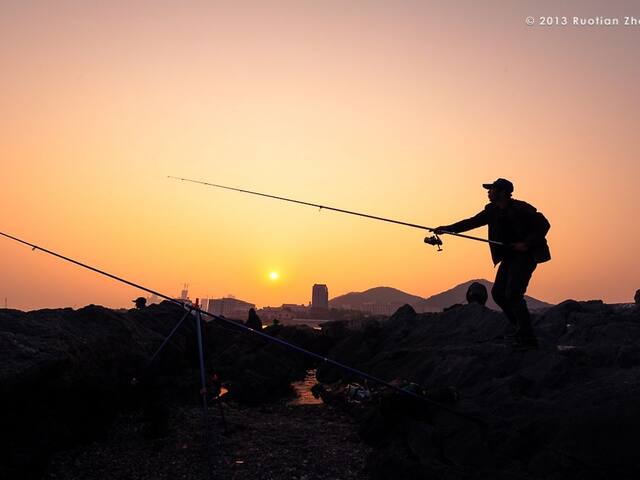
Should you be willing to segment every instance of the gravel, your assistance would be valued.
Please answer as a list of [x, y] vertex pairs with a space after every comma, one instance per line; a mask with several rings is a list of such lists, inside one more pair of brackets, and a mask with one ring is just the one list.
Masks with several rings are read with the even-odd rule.
[[[243, 408], [234, 404], [223, 404], [228, 431], [225, 435], [219, 409], [217, 405], [209, 406], [209, 457], [211, 465], [211, 477], [239, 480], [252, 479], [322, 480], [329, 479], [369, 479], [364, 469], [365, 461], [371, 450], [359, 440], [353, 420], [341, 412], [325, 405], [290, 405], [280, 403], [254, 408]], [[168, 434], [160, 439], [150, 440], [143, 436], [143, 423], [141, 414], [130, 413], [119, 416], [103, 440], [55, 454], [44, 478], [76, 480], [87, 479], [207, 479], [207, 457], [204, 453], [202, 409], [195, 406], [174, 407], [170, 416]]]

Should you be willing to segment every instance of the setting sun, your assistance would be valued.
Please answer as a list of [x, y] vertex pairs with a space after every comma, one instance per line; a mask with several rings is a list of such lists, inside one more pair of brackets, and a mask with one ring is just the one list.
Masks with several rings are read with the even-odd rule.
[[269, 278], [273, 281], [278, 280], [279, 278], [279, 273], [275, 271], [273, 271], [269, 273]]

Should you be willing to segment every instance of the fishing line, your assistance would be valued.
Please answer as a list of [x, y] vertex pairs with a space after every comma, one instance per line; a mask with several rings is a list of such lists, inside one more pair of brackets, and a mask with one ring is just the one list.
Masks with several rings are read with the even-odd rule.
[[425, 242], [439, 247], [442, 243], [437, 235], [442, 234], [446, 234], [477, 241], [503, 246], [504, 243], [497, 241], [463, 234], [449, 231], [438, 230], [437, 233], [435, 228], [388, 218], [378, 216], [314, 203], [285, 197], [264, 193], [238, 188], [191, 179], [173, 176], [168, 176], [167, 178], [233, 191], [253, 195], [274, 199], [297, 204], [318, 208], [321, 210], [325, 209], [337, 212], [405, 226], [436, 233], [436, 237], [429, 237], [425, 238]]

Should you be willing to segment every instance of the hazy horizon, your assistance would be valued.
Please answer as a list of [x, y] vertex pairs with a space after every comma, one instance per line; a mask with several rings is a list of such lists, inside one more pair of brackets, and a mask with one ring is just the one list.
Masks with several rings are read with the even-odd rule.
[[[474, 215], [488, 202], [482, 184], [503, 176], [515, 182], [514, 196], [535, 205], [550, 221], [551, 261], [538, 266], [527, 294], [554, 304], [567, 298], [629, 302], [640, 285], [639, 230], [635, 217], [640, 190], [637, 132], [640, 117], [640, 59], [635, 53], [640, 27], [527, 26], [527, 15], [640, 15], [634, 2], [431, 2], [246, 1], [30, 2], [7, 0], [0, 7], [0, 149], [2, 174], [0, 230], [163, 292], [173, 293], [182, 282], [189, 282], [192, 297], [220, 297], [230, 292], [260, 305], [308, 302], [313, 283], [327, 283], [333, 296], [384, 284], [425, 298], [472, 278], [495, 278], [487, 245], [445, 236], [443, 253], [425, 244], [419, 230], [168, 180], [170, 174], [255, 190], [430, 226], [446, 224]], [[0, 306], [28, 309], [96, 303], [120, 308], [140, 293], [0, 237]], [[470, 234], [486, 237], [486, 227]]]
[[[432, 297], [448, 291], [472, 281], [479, 280], [487, 281], [493, 283], [493, 280], [485, 279], [469, 279], [460, 283], [446, 287], [443, 290], [432, 293], [426, 296], [400, 289], [391, 285], [380, 285], [368, 287], [361, 290], [349, 290], [334, 294], [329, 290], [329, 302], [348, 294], [356, 293], [363, 293], [373, 289], [384, 288], [389, 288], [397, 290], [403, 293], [419, 297], [426, 300]], [[298, 302], [285, 299], [269, 304], [256, 304], [250, 298], [242, 298], [229, 291], [229, 293], [217, 296], [194, 296], [189, 293], [189, 299], [195, 302], [196, 299], [205, 300], [223, 298], [236, 298], [256, 305], [256, 308], [275, 307], [279, 307], [285, 304], [305, 305], [309, 305], [311, 301], [311, 293], [307, 300]], [[61, 305], [49, 305], [27, 310], [34, 310], [52, 308], [82, 308], [89, 305], [103, 305], [97, 302], [89, 302], [85, 304]], [[134, 308], [134, 297], [128, 302], [126, 302], [122, 305], [104, 305], [103, 306], [116, 309], [123, 308]], [[134, 290], [137, 292], [136, 297], [142, 296], [148, 299], [153, 299], [152, 295], [144, 291]], [[602, 300], [595, 298], [586, 298], [568, 297], [562, 300], [576, 300], [580, 301], [597, 300]], [[537, 300], [552, 304], [556, 304], [561, 302], [550, 302], [543, 298], [536, 297], [527, 293], [527, 297], [533, 297]], [[176, 299], [180, 298], [181, 291], [172, 296], [171, 292], [160, 292]], [[633, 295], [626, 301], [613, 303], [634, 303]], [[20, 309], [8, 304], [9, 309]], [[159, 298], [159, 303], [165, 299]], [[0, 308], [5, 308], [3, 303]]]

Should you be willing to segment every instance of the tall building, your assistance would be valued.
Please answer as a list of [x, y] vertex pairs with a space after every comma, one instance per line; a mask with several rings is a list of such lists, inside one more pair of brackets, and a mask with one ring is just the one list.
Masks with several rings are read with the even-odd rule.
[[188, 284], [184, 284], [183, 288], [181, 291], [180, 299], [185, 300], [189, 299], [188, 298]]
[[328, 287], [324, 284], [315, 284], [312, 289], [312, 302], [311, 307], [315, 310], [328, 310], [329, 306], [328, 301]]

